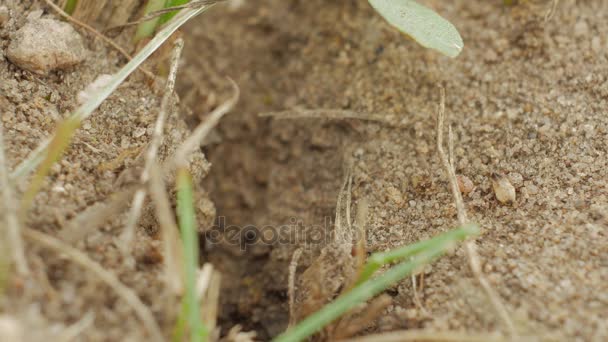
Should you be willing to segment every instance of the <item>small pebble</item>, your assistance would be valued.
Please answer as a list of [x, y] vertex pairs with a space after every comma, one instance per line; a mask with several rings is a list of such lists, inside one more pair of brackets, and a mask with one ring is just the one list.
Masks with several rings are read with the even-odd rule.
[[398, 205], [400, 205], [405, 202], [402, 193], [396, 188], [392, 186], [390, 186], [385, 190], [387, 190], [387, 194], [391, 201]]
[[459, 189], [463, 195], [467, 195], [468, 194], [474, 190], [474, 185], [472, 181], [467, 177], [463, 175], [457, 175], [456, 177]]
[[54, 70], [63, 69], [74, 66], [82, 62], [85, 58], [87, 53], [82, 38], [73, 28], [70, 24], [58, 20], [41, 18], [36, 19], [32, 18], [20, 29], [16, 33], [7, 50], [7, 56], [10, 61], [21, 68], [41, 75], [45, 75]]
[[516, 199], [516, 193], [514, 187], [506, 176], [496, 173], [491, 174], [492, 182], [492, 186], [496, 197], [499, 202], [503, 204], [513, 204]]

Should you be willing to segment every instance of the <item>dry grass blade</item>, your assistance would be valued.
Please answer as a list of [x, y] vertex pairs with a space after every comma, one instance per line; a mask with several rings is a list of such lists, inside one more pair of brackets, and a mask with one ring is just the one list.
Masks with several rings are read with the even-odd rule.
[[292, 255], [292, 259], [289, 266], [288, 285], [289, 309], [289, 323], [288, 327], [292, 326], [296, 323], [295, 306], [295, 286], [297, 266], [300, 258], [302, 254], [302, 249], [298, 248]]
[[161, 229], [161, 233], [163, 245], [163, 257], [165, 272], [165, 281], [174, 294], [181, 294], [184, 288], [183, 281], [184, 278], [183, 273], [184, 268], [183, 253], [178, 235], [178, 228], [171, 207], [164, 183], [162, 177], [160, 167], [155, 163], [150, 169], [150, 175], [149, 190], [155, 206], [155, 210]]
[[219, 122], [224, 115], [233, 109], [239, 99], [240, 91], [234, 80], [229, 79], [233, 87], [234, 95], [227, 101], [218, 107], [207, 116], [187, 139], [178, 149], [173, 160], [173, 164], [168, 166], [169, 168], [178, 167], [183, 167], [187, 164], [188, 156], [200, 146], [200, 144], [208, 134]]
[[[208, 329], [213, 333], [216, 331], [217, 324], [217, 320], [219, 309], [219, 299], [221, 291], [221, 275], [218, 271], [214, 271], [211, 276], [210, 283], [207, 290], [205, 300], [201, 302], [202, 306], [201, 311], [202, 311], [203, 319], [206, 324]], [[219, 330], [217, 333], [219, 334]]]
[[122, 212], [127, 205], [136, 188], [132, 187], [114, 194], [107, 200], [103, 202], [94, 204], [83, 211], [67, 223], [59, 233], [59, 238], [66, 242], [73, 243], [81, 240], [86, 237], [89, 233], [95, 231], [118, 213]]
[[295, 109], [276, 112], [268, 112], [259, 114], [260, 117], [272, 117], [278, 119], [294, 119], [309, 118], [332, 119], [356, 119], [370, 121], [375, 121], [392, 123], [396, 119], [395, 115], [389, 114], [377, 114], [361, 113], [353, 111], [336, 109], [314, 109], [310, 110], [304, 109], [299, 109]]
[[89, 311], [79, 320], [61, 332], [61, 333], [56, 339], [56, 341], [63, 342], [67, 342], [76, 340], [79, 335], [93, 324], [95, 317], [95, 312]]
[[205, 263], [202, 268], [199, 272], [196, 284], [196, 296], [199, 301], [203, 298], [209, 287], [211, 282], [211, 278], [214, 272], [213, 266], [209, 263]]
[[[164, 127], [171, 101], [173, 97], [179, 63], [184, 44], [183, 39], [177, 39], [174, 44], [174, 50], [170, 70], [160, 108], [149, 147], [145, 155], [145, 165], [140, 178], [140, 183], [145, 184], [150, 179], [150, 169], [157, 157], [158, 150], [162, 142]], [[135, 235], [135, 229], [141, 213], [146, 195], [146, 188], [141, 188], [135, 193], [125, 228], [120, 238], [120, 246], [123, 254], [128, 254], [132, 246]]]
[[149, 332], [152, 340], [158, 342], [162, 342], [164, 339], [161, 331], [151, 312], [139, 298], [134, 291], [120, 282], [117, 277], [108, 271], [102, 266], [89, 258], [86, 254], [70, 246], [55, 238], [43, 233], [31, 229], [27, 229], [23, 232], [25, 237], [36, 243], [41, 245], [58, 253], [66, 255], [70, 260], [80, 265], [84, 268], [93, 273], [115, 291], [120, 298], [130, 305]]
[[420, 310], [424, 316], [430, 317], [430, 315], [423, 305], [418, 292], [417, 285], [416, 276], [414, 273], [411, 277], [412, 287], [413, 296], [413, 300], [415, 304]]
[[369, 209], [369, 204], [367, 198], [363, 198], [358, 201], [357, 206], [357, 210], [355, 224], [358, 233], [356, 247], [357, 255], [357, 269], [360, 270], [364, 265], [366, 261], [367, 253], [367, 228]]
[[[443, 138], [445, 118], [445, 88], [441, 87], [440, 92], [440, 102], [437, 119], [437, 149], [445, 171], [447, 174], [457, 210], [458, 221], [460, 225], [465, 225], [468, 221], [463, 199], [458, 184], [455, 171], [453, 167], [454, 161], [450, 161], [444, 149]], [[503, 322], [509, 334], [513, 337], [517, 336], [515, 327], [504, 305], [499, 297], [484, 276], [481, 266], [480, 258], [476, 250], [476, 242], [469, 240], [465, 242], [465, 247], [471, 269], [475, 277], [484, 290], [498, 315]], [[450, 139], [449, 144], [454, 144]], [[448, 149], [453, 150], [453, 146]]]
[[[352, 185], [352, 165], [347, 164], [346, 169], [346, 173], [336, 204], [336, 212], [334, 228], [334, 240], [344, 251], [350, 255], [353, 241], [353, 234], [350, 216], [351, 197]], [[344, 208], [347, 223], [346, 227], [342, 222], [343, 208]], [[342, 202], [346, 198], [347, 203], [345, 209]]]
[[4, 145], [3, 128], [2, 122], [0, 122], [0, 186], [2, 189], [2, 195], [4, 215], [5, 220], [4, 224], [7, 231], [8, 240], [18, 274], [26, 277], [29, 273], [29, 269], [25, 255], [19, 220], [17, 214], [16, 202], [14, 195], [9, 179], [8, 171], [6, 161]]
[[344, 342], [405, 342], [409, 341], [424, 342], [506, 342], [509, 340], [497, 335], [483, 334], [469, 334], [455, 331], [437, 332], [422, 330], [404, 330], [371, 335], [358, 338], [350, 339]]

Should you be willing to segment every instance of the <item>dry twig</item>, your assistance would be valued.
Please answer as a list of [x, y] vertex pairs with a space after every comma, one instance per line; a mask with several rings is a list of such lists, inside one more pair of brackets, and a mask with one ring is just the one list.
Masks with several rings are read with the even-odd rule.
[[477, 335], [453, 331], [441, 332], [435, 332], [423, 330], [406, 330], [402, 331], [396, 331], [371, 335], [363, 337], [351, 339], [344, 342], [406, 342], [410, 341], [423, 342], [505, 342], [508, 340], [500, 336], [486, 334], [486, 335], [477, 334]]

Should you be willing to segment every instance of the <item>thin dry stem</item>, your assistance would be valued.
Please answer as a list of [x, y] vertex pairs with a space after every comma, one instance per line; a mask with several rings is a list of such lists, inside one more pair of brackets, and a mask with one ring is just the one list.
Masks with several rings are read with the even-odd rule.
[[404, 330], [371, 335], [358, 338], [350, 339], [344, 342], [405, 342], [409, 341], [424, 342], [506, 342], [507, 340], [500, 336], [485, 334], [469, 334], [455, 331], [437, 332], [422, 330]]
[[288, 288], [289, 306], [289, 323], [288, 328], [293, 326], [296, 322], [295, 307], [295, 290], [296, 274], [298, 263], [302, 253], [302, 249], [300, 248], [293, 253], [292, 259], [289, 266]]
[[[170, 103], [173, 96], [179, 63], [180, 56], [184, 46], [183, 39], [177, 39], [174, 44], [174, 48], [169, 75], [166, 83], [165, 90], [149, 147], [145, 155], [145, 165], [139, 181], [143, 184], [147, 183], [150, 177], [150, 168], [156, 159], [159, 148], [162, 142], [164, 127]], [[137, 223], [140, 217], [144, 202], [147, 194], [145, 188], [141, 188], [135, 193], [125, 228], [120, 239], [120, 246], [123, 254], [128, 254], [133, 244], [135, 233]]]
[[416, 279], [416, 275], [412, 274], [411, 277], [413, 293], [413, 298], [416, 305], [426, 317], [430, 316], [429, 312], [428, 312], [422, 304], [417, 288]]
[[79, 241], [86, 237], [90, 233], [95, 231], [109, 220], [115, 217], [115, 213], [121, 213], [123, 209], [127, 206], [130, 199], [137, 188], [131, 187], [112, 195], [109, 199], [103, 202], [93, 204], [69, 221], [58, 234], [59, 238], [64, 241], [71, 243]]
[[214, 271], [211, 276], [211, 280], [207, 292], [206, 300], [203, 303], [206, 308], [202, 311], [205, 316], [204, 321], [209, 331], [214, 331], [217, 325], [217, 320], [219, 309], [219, 300], [221, 289], [221, 275], [218, 271]]
[[[50, 0], [44, 0], [48, 6], [49, 6], [58, 13], [58, 14], [74, 24], [83, 28], [99, 38], [115, 49], [130, 61], [133, 57], [129, 53], [116, 43], [112, 40], [101, 33], [91, 26], [75, 18], [68, 14]], [[156, 76], [141, 66], [140, 65], [139, 70], [147, 76], [150, 80], [154, 80]]]
[[213, 265], [209, 263], [205, 263], [202, 268], [199, 272], [198, 277], [196, 284], [196, 295], [198, 300], [201, 301], [201, 300], [207, 291], [209, 287], [211, 282], [211, 278], [214, 271]]
[[[350, 216], [350, 207], [352, 180], [351, 171], [352, 173], [352, 168], [349, 163], [346, 168], [346, 174], [340, 191], [338, 195], [336, 206], [336, 210], [334, 234], [334, 241], [336, 241], [340, 247], [350, 252], [353, 240], [352, 237], [352, 228], [349, 216]], [[345, 228], [342, 221], [343, 200], [345, 196], [347, 201], [345, 210], [347, 217], [347, 225]]]
[[61, 334], [55, 340], [61, 342], [65, 342], [74, 341], [80, 335], [88, 328], [93, 324], [95, 317], [94, 311], [89, 311], [79, 320], [61, 332]]
[[136, 229], [136, 225], [139, 219], [146, 195], [146, 190], [142, 188], [138, 189], [133, 198], [133, 199], [125, 227], [122, 234], [119, 236], [118, 246], [120, 250], [123, 255], [128, 255], [132, 247], [135, 237]]
[[218, 107], [207, 116], [187, 139], [179, 148], [176, 152], [172, 165], [168, 165], [169, 168], [178, 167], [185, 167], [187, 164], [188, 156], [200, 146], [200, 144], [208, 134], [219, 122], [224, 115], [233, 109], [239, 99], [240, 91], [235, 82], [231, 79], [229, 79], [233, 87], [234, 95], [227, 101]]
[[[345, 210], [345, 212], [347, 224], [349, 231], [352, 231], [351, 206], [352, 204], [352, 176], [351, 174], [348, 178], [348, 183], [346, 191], [346, 198], [347, 204]], [[352, 166], [348, 165], [349, 173], [349, 175], [352, 171]]]
[[367, 258], [367, 224], [369, 209], [369, 204], [367, 198], [363, 198], [358, 201], [357, 208], [356, 218], [355, 223], [358, 233], [358, 239], [356, 244], [357, 250], [357, 272], [355, 272], [355, 277], [353, 277], [353, 281], [356, 281], [356, 276], [363, 268], [366, 262]]
[[332, 119], [356, 119], [368, 121], [375, 121], [393, 123], [396, 119], [395, 115], [378, 113], [361, 113], [353, 111], [336, 109], [303, 109], [296, 108], [284, 111], [260, 113], [259, 117], [272, 117], [278, 119], [294, 119], [309, 118]]
[[145, 306], [133, 290], [121, 283], [116, 276], [108, 271], [102, 266], [89, 258], [86, 254], [51, 236], [32, 229], [25, 229], [23, 232], [25, 237], [32, 241], [56, 252], [65, 255], [71, 260], [94, 274], [115, 291], [117, 295], [130, 305], [149, 332], [153, 341], [160, 342], [164, 340], [162, 333], [149, 308]]
[[[460, 225], [465, 225], [468, 221], [467, 214], [462, 196], [458, 186], [456, 175], [453, 166], [444, 150], [443, 139], [445, 116], [445, 88], [440, 87], [440, 102], [437, 121], [437, 148], [441, 161], [449, 179], [451, 190], [457, 210], [458, 221]], [[465, 248], [471, 269], [475, 277], [484, 290], [498, 315], [503, 322], [510, 336], [514, 338], [517, 336], [515, 327], [505, 307], [500, 298], [484, 276], [481, 266], [480, 258], [476, 250], [476, 243], [471, 240], [465, 241]], [[447, 143], [454, 144], [451, 140]], [[453, 146], [448, 148], [453, 151]]]
[[550, 21], [556, 13], [557, 7], [559, 4], [559, 0], [552, 0], [552, 4], [550, 8], [545, 15], [544, 22], [546, 23]]
[[184, 268], [183, 257], [183, 253], [181, 249], [181, 244], [178, 235], [178, 228], [171, 207], [164, 182], [162, 178], [160, 167], [155, 162], [150, 169], [150, 176], [149, 189], [152, 200], [155, 206], [155, 210], [161, 229], [161, 233], [163, 245], [163, 257], [165, 273], [165, 281], [174, 294], [178, 295], [182, 293], [184, 288], [183, 281], [183, 272]]
[[2, 189], [2, 196], [5, 221], [5, 227], [7, 230], [8, 239], [12, 253], [17, 273], [22, 276], [28, 276], [30, 272], [25, 255], [24, 246], [21, 234], [21, 226], [17, 215], [18, 209], [16, 206], [18, 202], [15, 198], [9, 179], [9, 175], [6, 163], [2, 122], [0, 122], [0, 185]]

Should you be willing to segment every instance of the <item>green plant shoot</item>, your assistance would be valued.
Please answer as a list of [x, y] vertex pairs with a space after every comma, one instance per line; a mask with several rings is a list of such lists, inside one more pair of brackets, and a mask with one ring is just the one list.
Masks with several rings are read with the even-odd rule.
[[[362, 273], [359, 279], [363, 281], [331, 303], [325, 306], [276, 338], [273, 342], [297, 342], [308, 338], [355, 306], [370, 299], [407, 276], [422, 266], [438, 258], [457, 243], [469, 237], [479, 234], [479, 227], [471, 224], [440, 235], [432, 239], [386, 253], [378, 253], [376, 258], [364, 267], [365, 277]], [[368, 279], [381, 264], [402, 259], [412, 256], [411, 260], [402, 262], [380, 275], [372, 279]]]
[[177, 214], [179, 221], [179, 227], [181, 232], [184, 255], [185, 269], [185, 283], [186, 291], [183, 299], [182, 314], [178, 319], [176, 330], [174, 334], [174, 340], [179, 340], [183, 333], [184, 323], [187, 322], [190, 332], [190, 342], [199, 342], [206, 341], [208, 332], [201, 319], [200, 308], [196, 294], [196, 284], [198, 265], [199, 249], [196, 227], [196, 220], [194, 211], [192, 181], [190, 173], [187, 169], [180, 168], [177, 172], [176, 187], [177, 185]]
[[64, 11], [68, 14], [72, 15], [74, 12], [77, 6], [78, 2], [78, 0], [67, 0], [64, 7]]
[[[165, 4], [165, 8], [167, 8], [184, 5], [190, 2], [190, 0], [167, 0]], [[167, 22], [174, 17], [177, 13], [177, 11], [167, 13], [161, 16], [160, 19], [160, 23], [161, 25]]]

